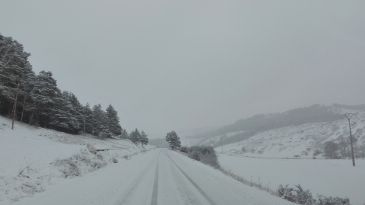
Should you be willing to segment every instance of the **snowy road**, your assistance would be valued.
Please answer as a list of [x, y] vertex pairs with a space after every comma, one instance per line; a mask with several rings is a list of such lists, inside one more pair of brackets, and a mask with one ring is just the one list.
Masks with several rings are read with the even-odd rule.
[[290, 204], [290, 203], [253, 188], [244, 185], [224, 175], [218, 171], [212, 168], [190, 159], [178, 153], [164, 149], [157, 149], [136, 156], [129, 160], [126, 160], [83, 177], [73, 179], [61, 184], [52, 187], [44, 193], [39, 194], [32, 198], [25, 199], [18, 204], [36, 205], [51, 204], [55, 205], [62, 204], [89, 205], [93, 204], [98, 205], [182, 205], [188, 204], [195, 205], [223, 205], [253, 204], [257, 205], [262, 204], [275, 205]]

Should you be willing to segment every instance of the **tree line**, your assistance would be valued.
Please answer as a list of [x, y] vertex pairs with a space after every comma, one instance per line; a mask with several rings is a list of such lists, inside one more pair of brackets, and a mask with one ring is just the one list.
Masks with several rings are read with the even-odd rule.
[[[117, 136], [120, 138], [129, 138], [127, 131], [121, 127], [119, 117], [117, 112], [111, 104], [104, 110], [100, 104], [92, 106], [88, 104], [82, 105], [75, 94], [67, 91], [62, 91], [58, 88], [57, 82], [50, 71], [41, 71], [36, 75], [28, 59], [30, 54], [24, 51], [23, 45], [10, 37], [6, 37], [0, 34], [0, 114], [28, 124], [56, 130], [73, 134], [87, 133], [102, 138]], [[143, 131], [143, 137], [137, 140], [138, 143], [142, 138], [147, 138], [146, 134]], [[143, 143], [146, 143], [146, 139], [142, 139]]]

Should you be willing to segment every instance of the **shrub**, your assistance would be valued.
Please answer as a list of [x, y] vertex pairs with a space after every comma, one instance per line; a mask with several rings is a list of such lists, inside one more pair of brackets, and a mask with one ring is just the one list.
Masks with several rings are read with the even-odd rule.
[[339, 158], [338, 153], [339, 147], [337, 143], [331, 141], [324, 143], [324, 154], [326, 158], [333, 159], [337, 159]]
[[314, 159], [318, 157], [316, 156], [318, 156], [323, 153], [319, 150], [315, 150], [313, 154], [313, 157]]
[[317, 204], [318, 205], [350, 205], [350, 201], [351, 200], [342, 198], [336, 197], [329, 197], [319, 196], [319, 198]]
[[183, 146], [183, 147], [180, 148], [180, 151], [184, 153], [188, 153], [188, 147]]
[[289, 187], [288, 185], [284, 186], [280, 185], [278, 191], [278, 193], [279, 197], [280, 197], [291, 202], [304, 205], [313, 205], [315, 200], [313, 199], [312, 195], [309, 190], [305, 190], [299, 185], [298, 185], [294, 187]]
[[291, 202], [303, 205], [350, 205], [350, 200], [346, 198], [335, 197], [331, 197], [319, 196], [318, 199], [314, 199], [311, 192], [309, 190], [305, 190], [299, 185], [292, 187], [280, 185], [277, 191], [278, 196], [282, 198]]
[[209, 165], [213, 167], [218, 168], [220, 167], [218, 161], [214, 148], [210, 146], [194, 146], [187, 149], [188, 157], [189, 157], [195, 160], [200, 161], [205, 164]]

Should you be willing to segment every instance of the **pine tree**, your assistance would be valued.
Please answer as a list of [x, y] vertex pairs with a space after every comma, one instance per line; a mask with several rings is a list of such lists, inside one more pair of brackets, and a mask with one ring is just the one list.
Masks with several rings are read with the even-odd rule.
[[106, 112], [102, 110], [102, 106], [99, 104], [100, 105], [95, 105], [93, 108], [93, 122], [94, 132], [93, 134], [98, 137], [103, 139], [106, 138], [111, 137], [112, 135], [107, 125], [107, 119]]
[[70, 92], [64, 91], [62, 94], [62, 98], [66, 101], [66, 105], [65, 110], [67, 110], [72, 118], [69, 120], [75, 120], [78, 122], [73, 122], [72, 125], [72, 132], [77, 132], [84, 131], [84, 125], [86, 128], [85, 121], [85, 117], [83, 111], [83, 107], [77, 98], [74, 94]]
[[109, 105], [107, 109], [106, 108], [107, 115], [106, 113], [107, 117], [108, 127], [113, 136], [118, 136], [122, 134], [122, 129], [119, 122], [119, 119], [117, 111], [114, 109], [112, 105]]
[[141, 133], [141, 140], [140, 141], [142, 145], [147, 145], [149, 141], [147, 134], [143, 131]]
[[41, 71], [37, 76], [34, 83], [34, 87], [31, 93], [31, 97], [34, 103], [36, 108], [35, 113], [35, 119], [36, 117], [35, 123], [36, 123], [44, 127], [48, 127], [50, 120], [50, 116], [55, 108], [57, 98], [61, 95], [60, 91], [57, 87], [56, 80], [52, 76], [52, 72]]
[[168, 142], [171, 149], [173, 150], [177, 149], [181, 147], [181, 144], [180, 139], [175, 131], [172, 131], [168, 133], [166, 137], [166, 141]]
[[128, 132], [124, 129], [123, 128], [120, 136], [121, 139], [128, 139], [129, 137]]
[[[110, 105], [105, 112], [100, 105], [95, 105], [92, 110], [88, 104], [84, 106], [78, 101], [77, 96], [70, 92], [62, 92], [57, 86], [57, 82], [53, 77], [51, 72], [42, 71], [37, 75], [33, 72], [32, 67], [28, 60], [30, 54], [25, 52], [22, 45], [11, 38], [0, 35], [0, 114], [10, 116], [15, 120], [19, 120], [31, 124], [75, 134], [82, 132], [87, 133], [103, 138], [114, 136], [118, 136], [125, 139], [129, 137], [127, 131], [120, 126], [118, 112]], [[134, 133], [136, 142], [146, 143], [146, 137], [144, 132], [143, 136], [138, 130]]]
[[93, 134], [94, 132], [94, 126], [93, 128], [94, 118], [93, 113], [92, 109], [91, 109], [89, 104], [86, 104], [86, 105], [82, 107], [83, 121], [83, 131], [86, 133]]
[[139, 131], [137, 130], [139, 129], [134, 129], [136, 130], [130, 133], [130, 137], [129, 137], [131, 141], [135, 144], [136, 144], [140, 143], [141, 137], [141, 135]]
[[28, 58], [30, 54], [24, 52], [23, 47], [21, 44], [11, 38], [0, 35], [0, 113], [12, 116], [14, 125], [14, 120], [18, 118], [17, 114], [19, 103], [18, 104], [19, 96], [23, 94], [21, 88], [24, 81], [26, 68], [29, 63]]
[[21, 108], [22, 106], [21, 112], [20, 121], [25, 121], [25, 117], [26, 119], [28, 116], [27, 123], [30, 120], [29, 113], [32, 113], [36, 108], [34, 105], [34, 104], [31, 99], [31, 93], [34, 87], [36, 76], [32, 69], [32, 67], [30, 64], [27, 64], [26, 68], [25, 66], [25, 73], [24, 77], [23, 82], [21, 85], [21, 88], [23, 91], [22, 99], [21, 104]]
[[80, 130], [80, 124], [77, 117], [79, 116], [72, 105], [68, 98], [68, 94], [67, 93], [63, 93], [62, 95], [57, 96], [57, 98], [55, 98], [55, 103], [51, 111], [49, 126], [54, 129], [57, 130], [65, 132], [77, 134]]

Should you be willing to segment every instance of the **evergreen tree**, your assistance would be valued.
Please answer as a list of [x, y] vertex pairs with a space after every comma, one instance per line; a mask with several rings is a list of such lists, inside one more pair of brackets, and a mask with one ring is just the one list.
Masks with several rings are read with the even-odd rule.
[[119, 123], [119, 119], [117, 111], [114, 109], [112, 105], [109, 105], [107, 109], [106, 108], [107, 115], [106, 113], [107, 117], [108, 127], [113, 136], [118, 136], [122, 134], [122, 129]]
[[79, 116], [72, 105], [68, 98], [68, 93], [65, 92], [55, 98], [55, 103], [51, 111], [49, 126], [54, 129], [57, 130], [65, 132], [77, 134], [80, 130], [80, 125], [79, 121], [77, 117]]
[[120, 136], [121, 139], [128, 139], [129, 136], [127, 131], [124, 129], [123, 128]]
[[[24, 122], [75, 134], [82, 132], [87, 133], [103, 138], [114, 136], [120, 136], [120, 138], [129, 138], [128, 133], [120, 126], [118, 114], [116, 110], [110, 105], [105, 112], [100, 105], [95, 105], [92, 110], [87, 103], [84, 107], [79, 101], [76, 95], [70, 92], [62, 92], [57, 86], [57, 82], [53, 77], [51, 72], [42, 71], [37, 75], [33, 72], [32, 67], [28, 60], [30, 54], [25, 52], [22, 45], [11, 38], [0, 35], [0, 114], [13, 117], [14, 120], [18, 119]], [[146, 143], [145, 134], [134, 132], [136, 142]]]
[[175, 131], [172, 131], [168, 133], [166, 137], [166, 141], [168, 142], [171, 149], [173, 150], [177, 149], [181, 147], [181, 144], [180, 139]]
[[74, 94], [70, 92], [65, 91], [62, 93], [62, 97], [65, 102], [66, 107], [64, 109], [68, 111], [70, 116], [68, 117], [72, 117], [69, 119], [72, 120], [71, 127], [69, 128], [71, 128], [70, 132], [77, 133], [84, 130], [84, 125], [86, 129], [85, 121], [85, 117], [83, 111], [83, 107], [77, 98]]
[[23, 79], [23, 83], [21, 85], [21, 89], [23, 90], [21, 104], [21, 110], [20, 121], [27, 122], [28, 122], [32, 119], [30, 119], [30, 115], [36, 108], [33, 103], [31, 97], [31, 93], [34, 88], [35, 80], [36, 80], [36, 76], [32, 69], [32, 67], [29, 63], [25, 68], [25, 74]]
[[102, 106], [99, 104], [100, 105], [95, 105], [93, 108], [93, 119], [94, 135], [104, 139], [104, 138], [111, 137], [112, 135], [107, 125], [107, 117], [106, 112], [102, 110]]
[[50, 117], [51, 113], [54, 113], [53, 110], [58, 108], [55, 108], [56, 102], [61, 95], [60, 91], [57, 87], [56, 80], [52, 76], [52, 72], [41, 71], [37, 76], [35, 81], [33, 90], [31, 92], [31, 96], [32, 100], [35, 104], [36, 109], [35, 112], [35, 119], [36, 117], [35, 123], [39, 124], [39, 125], [47, 128], [50, 122]]
[[140, 141], [142, 145], [147, 145], [149, 141], [147, 134], [143, 131], [141, 133], [141, 140]]
[[21, 44], [9, 37], [5, 37], [0, 34], [0, 113], [3, 114], [10, 115], [12, 111], [15, 118], [18, 102], [19, 97], [22, 93], [21, 87], [24, 82], [25, 74], [27, 65], [29, 65], [28, 59], [29, 55], [28, 53], [24, 52], [23, 47]]
[[86, 104], [86, 105], [82, 107], [82, 111], [81, 111], [83, 115], [83, 124], [82, 122], [83, 129], [81, 129], [85, 131], [85, 133], [93, 134], [94, 132], [94, 126], [93, 128], [94, 118], [93, 113], [92, 109], [91, 109], [89, 104]]
[[135, 131], [133, 131], [130, 133], [130, 137], [129, 137], [131, 141], [135, 144], [136, 144], [140, 143], [141, 137], [141, 135], [139, 131], [137, 130], [139, 129], [135, 129]]

